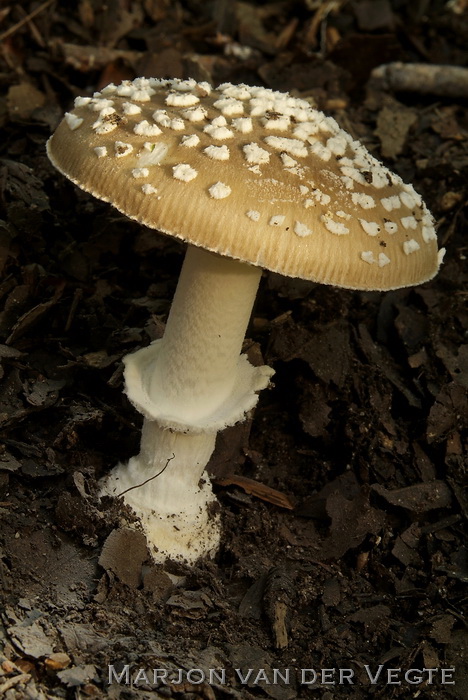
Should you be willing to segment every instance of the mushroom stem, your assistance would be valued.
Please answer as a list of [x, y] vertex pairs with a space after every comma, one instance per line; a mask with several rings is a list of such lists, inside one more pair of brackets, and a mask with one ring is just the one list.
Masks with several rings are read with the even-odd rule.
[[190, 422], [193, 418], [208, 415], [226, 400], [232, 390], [236, 377], [236, 370], [249, 319], [261, 276], [261, 269], [256, 267], [214, 254], [189, 245], [151, 380], [149, 395], [155, 401], [163, 394], [167, 411]]
[[240, 352], [261, 275], [261, 269], [189, 245], [163, 338], [125, 358], [125, 378], [128, 397], [145, 417], [139, 455], [131, 459], [128, 466], [118, 465], [107, 480], [104, 491], [113, 495], [122, 495], [140, 518], [150, 545], [156, 550], [155, 559], [182, 558], [190, 562], [215, 550], [219, 541], [219, 517], [210, 514], [209, 505], [215, 501], [205, 468], [214, 449], [217, 431], [240, 420], [257, 402], [257, 391], [267, 386], [272, 370], [268, 367], [253, 367]]
[[128, 396], [137, 408], [150, 420], [157, 420], [161, 426], [181, 431], [203, 432], [222, 429], [240, 420], [257, 402], [256, 392], [267, 385], [272, 372], [268, 367], [253, 368], [241, 352], [242, 345], [261, 275], [261, 269], [189, 245], [163, 338], [147, 347], [125, 358], [125, 377]]

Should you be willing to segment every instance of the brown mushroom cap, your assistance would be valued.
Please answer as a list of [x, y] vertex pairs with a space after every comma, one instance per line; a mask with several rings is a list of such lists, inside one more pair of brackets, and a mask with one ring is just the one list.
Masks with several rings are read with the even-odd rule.
[[310, 107], [306, 101], [264, 88], [225, 84], [216, 89], [193, 80], [165, 80], [140, 78], [117, 85], [109, 85], [92, 98], [76, 98], [74, 111], [67, 114], [48, 143], [48, 154], [53, 164], [79, 187], [114, 205], [121, 212], [147, 226], [206, 249], [289, 276], [355, 289], [388, 290], [421, 283], [435, 276], [443, 253], [438, 251], [432, 216], [411, 185], [405, 184], [340, 127], [335, 120]]

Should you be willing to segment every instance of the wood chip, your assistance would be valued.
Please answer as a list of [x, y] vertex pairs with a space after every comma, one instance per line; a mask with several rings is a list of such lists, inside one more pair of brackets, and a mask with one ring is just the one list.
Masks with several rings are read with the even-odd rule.
[[215, 483], [221, 486], [227, 486], [234, 485], [240, 487], [247, 493], [272, 504], [290, 510], [294, 510], [294, 505], [290, 498], [279, 491], [257, 481], [239, 475], [230, 475], [232, 476], [215, 479]]

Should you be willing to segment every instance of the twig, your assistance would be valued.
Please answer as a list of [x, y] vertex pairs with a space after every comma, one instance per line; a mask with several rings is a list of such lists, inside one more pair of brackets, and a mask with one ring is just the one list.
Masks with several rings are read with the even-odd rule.
[[27, 20], [28, 26], [33, 38], [36, 42], [41, 48], [45, 48], [46, 44], [41, 34], [36, 25], [27, 15], [26, 11], [20, 6], [18, 6], [18, 10], [21, 11], [21, 15]]
[[306, 32], [304, 42], [308, 46], [315, 47], [317, 40], [316, 40], [318, 30], [323, 21], [325, 21], [330, 13], [334, 11], [338, 12], [344, 4], [346, 4], [347, 0], [325, 0], [320, 3], [314, 15]]
[[171, 461], [175, 458], [175, 454], [173, 452], [172, 457], [169, 457], [165, 465], [160, 472], [149, 478], [143, 482], [134, 486], [130, 487], [116, 496], [120, 497], [132, 490], [141, 487], [160, 476], [166, 469]]
[[0, 685], [0, 695], [2, 695], [15, 686], [22, 683], [25, 684], [31, 679], [31, 674], [27, 673], [22, 673], [22, 674], [14, 676], [6, 681]]
[[468, 68], [450, 65], [435, 65], [429, 64], [396, 62], [378, 66], [371, 72], [371, 79], [374, 87], [381, 88], [385, 90], [406, 91], [445, 97], [458, 98], [468, 97]]
[[55, 2], [55, 0], [46, 0], [45, 2], [18, 22], [0, 35], [0, 41], [2, 41], [14, 33], [23, 26], [49, 6]]
[[74, 294], [65, 326], [65, 332], [69, 332], [71, 328], [76, 311], [79, 304], [83, 297], [83, 288], [76, 288]]

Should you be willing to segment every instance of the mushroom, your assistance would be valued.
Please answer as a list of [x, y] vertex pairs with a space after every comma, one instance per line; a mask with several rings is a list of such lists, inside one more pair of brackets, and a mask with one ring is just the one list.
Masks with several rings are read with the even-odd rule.
[[173, 558], [191, 561], [216, 552], [220, 537], [219, 515], [205, 467], [213, 451], [217, 432], [242, 420], [258, 401], [258, 391], [268, 385], [273, 369], [251, 366], [241, 348], [263, 268], [287, 275], [352, 289], [388, 290], [421, 283], [435, 276], [444, 253], [438, 250], [433, 218], [418, 194], [339, 127], [335, 120], [312, 108], [307, 101], [261, 87], [225, 83], [216, 89], [204, 82], [139, 78], [106, 87], [92, 97], [79, 97], [48, 143], [48, 155], [55, 167], [78, 186], [112, 205], [132, 219], [188, 243], [187, 253], [163, 338], [124, 358], [126, 391], [131, 402], [144, 416], [140, 453], [127, 464], [116, 466], [103, 485], [103, 493], [121, 495], [139, 517], [156, 561]]

